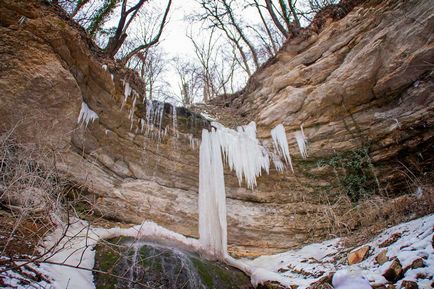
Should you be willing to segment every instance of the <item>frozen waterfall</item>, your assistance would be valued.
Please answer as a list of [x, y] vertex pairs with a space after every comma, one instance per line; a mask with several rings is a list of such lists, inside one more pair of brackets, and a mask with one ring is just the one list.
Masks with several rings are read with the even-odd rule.
[[[235, 172], [240, 184], [245, 180], [247, 187], [253, 189], [256, 184], [256, 178], [261, 175], [262, 170], [269, 172], [270, 164], [270, 157], [267, 149], [262, 146], [256, 136], [256, 124], [252, 122], [244, 126], [240, 126], [235, 130], [227, 128], [217, 122], [212, 122], [210, 126], [214, 127], [209, 131], [205, 129], [202, 132], [202, 141], [200, 147], [199, 176], [199, 229], [200, 241], [202, 248], [212, 255], [219, 257], [226, 256], [227, 248], [226, 198], [225, 193], [224, 173], [223, 162], [229, 166], [230, 170]], [[277, 140], [286, 160], [289, 156], [285, 132], [283, 128], [283, 135], [280, 129], [277, 134]], [[277, 170], [281, 171], [283, 168], [282, 162], [273, 161], [278, 163]]]

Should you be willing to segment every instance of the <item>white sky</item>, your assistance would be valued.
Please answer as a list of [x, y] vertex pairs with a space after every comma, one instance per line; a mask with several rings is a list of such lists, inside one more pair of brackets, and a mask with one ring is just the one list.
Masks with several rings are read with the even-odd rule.
[[[184, 58], [195, 58], [194, 47], [190, 39], [185, 35], [192, 30], [191, 29], [192, 24], [186, 19], [186, 17], [198, 11], [202, 12], [197, 0], [174, 0], [171, 9], [169, 16], [169, 21], [164, 31], [159, 45], [167, 54], [169, 60], [175, 57]], [[178, 84], [178, 77], [173, 67], [169, 67], [169, 71], [165, 74], [167, 78], [175, 80], [170, 82], [172, 92], [177, 95], [180, 95]], [[201, 27], [199, 23], [193, 23], [193, 35], [196, 39], [201, 40], [206, 39], [210, 32]], [[255, 8], [248, 8], [243, 11], [243, 19], [246, 21], [254, 19], [254, 21], [260, 21]], [[240, 77], [235, 77], [241, 82], [245, 83], [245, 75], [240, 75]], [[161, 5], [166, 5], [167, 0], [156, 0], [160, 1]], [[250, 16], [247, 19], [246, 15]]]
[[192, 42], [187, 38], [186, 34], [188, 30], [189, 24], [185, 18], [187, 15], [200, 8], [195, 0], [174, 0], [173, 6], [170, 13], [170, 18], [168, 24], [163, 32], [163, 40], [160, 44], [171, 57], [184, 55], [192, 56], [194, 55]]

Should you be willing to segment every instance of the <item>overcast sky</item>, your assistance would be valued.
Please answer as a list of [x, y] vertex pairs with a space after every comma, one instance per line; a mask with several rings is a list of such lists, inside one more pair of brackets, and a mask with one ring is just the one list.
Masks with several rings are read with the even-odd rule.
[[[160, 39], [159, 48], [165, 52], [166, 73], [162, 75], [168, 83], [168, 87], [172, 95], [180, 95], [179, 82], [179, 78], [170, 60], [176, 57], [183, 59], [195, 59], [194, 47], [187, 35], [187, 33], [191, 31], [194, 38], [199, 42], [209, 39], [210, 31], [202, 27], [201, 23], [196, 22], [192, 24], [186, 17], [203, 12], [196, 0], [173, 0], [172, 6], [169, 15], [169, 20]], [[236, 19], [242, 19], [244, 24], [253, 26], [261, 21], [255, 8], [240, 7], [244, 1], [234, 1], [233, 5], [240, 5], [235, 11], [242, 11], [240, 15], [235, 15]], [[145, 10], [163, 12], [167, 4], [167, 0], [151, 0], [144, 6]], [[150, 23], [146, 15], [141, 22], [134, 22], [130, 28], [133, 30], [140, 30], [142, 26]], [[239, 88], [243, 86], [246, 80], [246, 74], [242, 72], [238, 71], [239, 76], [236, 76], [236, 86]], [[117, 26], [118, 17], [114, 17], [105, 23], [106, 28]], [[301, 4], [306, 0], [299, 0], [297, 4]], [[132, 6], [135, 2], [132, 0], [128, 2]], [[95, 0], [91, 3], [97, 3], [102, 0]], [[83, 9], [83, 13], [86, 13], [86, 9]], [[101, 47], [106, 44], [100, 43]], [[113, 13], [114, 16], [120, 13]], [[226, 51], [227, 46], [224, 45]], [[92, 9], [87, 10], [92, 12]]]

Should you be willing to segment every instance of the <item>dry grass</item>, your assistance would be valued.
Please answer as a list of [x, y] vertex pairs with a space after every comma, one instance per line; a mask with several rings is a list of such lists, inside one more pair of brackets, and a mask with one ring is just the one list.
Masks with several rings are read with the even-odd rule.
[[359, 245], [365, 243], [385, 229], [403, 222], [430, 214], [434, 212], [434, 187], [428, 182], [419, 182], [419, 185], [423, 183], [426, 184], [419, 186], [423, 191], [420, 195], [412, 194], [403, 195], [395, 198], [390, 198], [378, 196], [374, 196], [364, 200], [355, 205], [351, 201], [347, 196], [342, 196], [336, 203], [327, 205], [312, 218], [312, 222], [316, 222], [327, 229], [330, 237], [344, 237], [344, 245], [350, 247]]

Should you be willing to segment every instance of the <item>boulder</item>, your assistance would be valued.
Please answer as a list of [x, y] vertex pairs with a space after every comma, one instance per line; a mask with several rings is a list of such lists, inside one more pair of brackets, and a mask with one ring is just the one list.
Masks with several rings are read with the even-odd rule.
[[368, 257], [370, 248], [370, 246], [366, 245], [354, 250], [348, 254], [348, 264], [351, 265], [358, 263], [359, 263]]
[[394, 283], [403, 277], [403, 274], [404, 272], [401, 265], [399, 260], [395, 258], [391, 263], [386, 270], [383, 275], [383, 277], [390, 282]]

